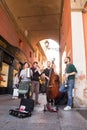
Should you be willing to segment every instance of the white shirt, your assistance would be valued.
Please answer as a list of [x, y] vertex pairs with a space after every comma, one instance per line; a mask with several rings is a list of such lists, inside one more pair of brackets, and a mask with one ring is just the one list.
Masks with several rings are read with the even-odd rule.
[[20, 77], [22, 77], [21, 81], [30, 81], [30, 79], [33, 74], [32, 70], [30, 68], [30, 77], [27, 77], [27, 69], [22, 69], [20, 73]]

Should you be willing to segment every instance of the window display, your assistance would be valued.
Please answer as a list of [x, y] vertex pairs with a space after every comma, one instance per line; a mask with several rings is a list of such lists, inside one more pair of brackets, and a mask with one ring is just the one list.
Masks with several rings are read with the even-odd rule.
[[9, 65], [3, 62], [2, 63], [2, 69], [0, 73], [0, 87], [7, 87], [8, 79], [9, 66]]

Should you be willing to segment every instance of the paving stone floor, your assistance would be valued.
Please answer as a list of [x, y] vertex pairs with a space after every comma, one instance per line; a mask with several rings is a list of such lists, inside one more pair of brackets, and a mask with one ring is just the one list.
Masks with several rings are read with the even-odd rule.
[[20, 100], [20, 99], [13, 100], [11, 95], [0, 95], [0, 130], [87, 130], [87, 120], [80, 115], [76, 110], [78, 108], [74, 108], [70, 111], [64, 111], [63, 108], [65, 106], [59, 106], [59, 110], [58, 113], [51, 113], [47, 111], [45, 112], [43, 111], [44, 107], [44, 105], [46, 102], [45, 95], [40, 94], [39, 96], [39, 100], [41, 103], [41, 105], [35, 106], [34, 110], [31, 117], [26, 118], [22, 119], [9, 115], [9, 109], [14, 108], [19, 106]]

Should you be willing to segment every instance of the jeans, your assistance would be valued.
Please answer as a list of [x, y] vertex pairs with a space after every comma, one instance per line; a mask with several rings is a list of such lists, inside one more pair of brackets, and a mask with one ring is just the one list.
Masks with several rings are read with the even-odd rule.
[[73, 100], [72, 97], [72, 91], [74, 87], [75, 80], [71, 79], [72, 80], [68, 80], [67, 83], [68, 86], [66, 88], [64, 83], [63, 83], [60, 88], [59, 91], [62, 92], [67, 92], [68, 96], [68, 101], [67, 105], [72, 107]]

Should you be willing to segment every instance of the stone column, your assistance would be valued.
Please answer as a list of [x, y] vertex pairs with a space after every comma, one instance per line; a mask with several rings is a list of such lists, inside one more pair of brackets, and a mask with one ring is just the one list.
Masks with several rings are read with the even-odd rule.
[[86, 65], [85, 52], [84, 37], [83, 24], [82, 13], [81, 11], [77, 12], [73, 11], [75, 12], [71, 12], [71, 18], [72, 34], [72, 49], [73, 55], [72, 53], [73, 57], [73, 63], [76, 67], [78, 71], [78, 73], [76, 77], [76, 80], [74, 92], [74, 106], [85, 107], [87, 106], [87, 99], [85, 97], [87, 96], [86, 93], [87, 93], [86, 90], [87, 85], [86, 76]]

